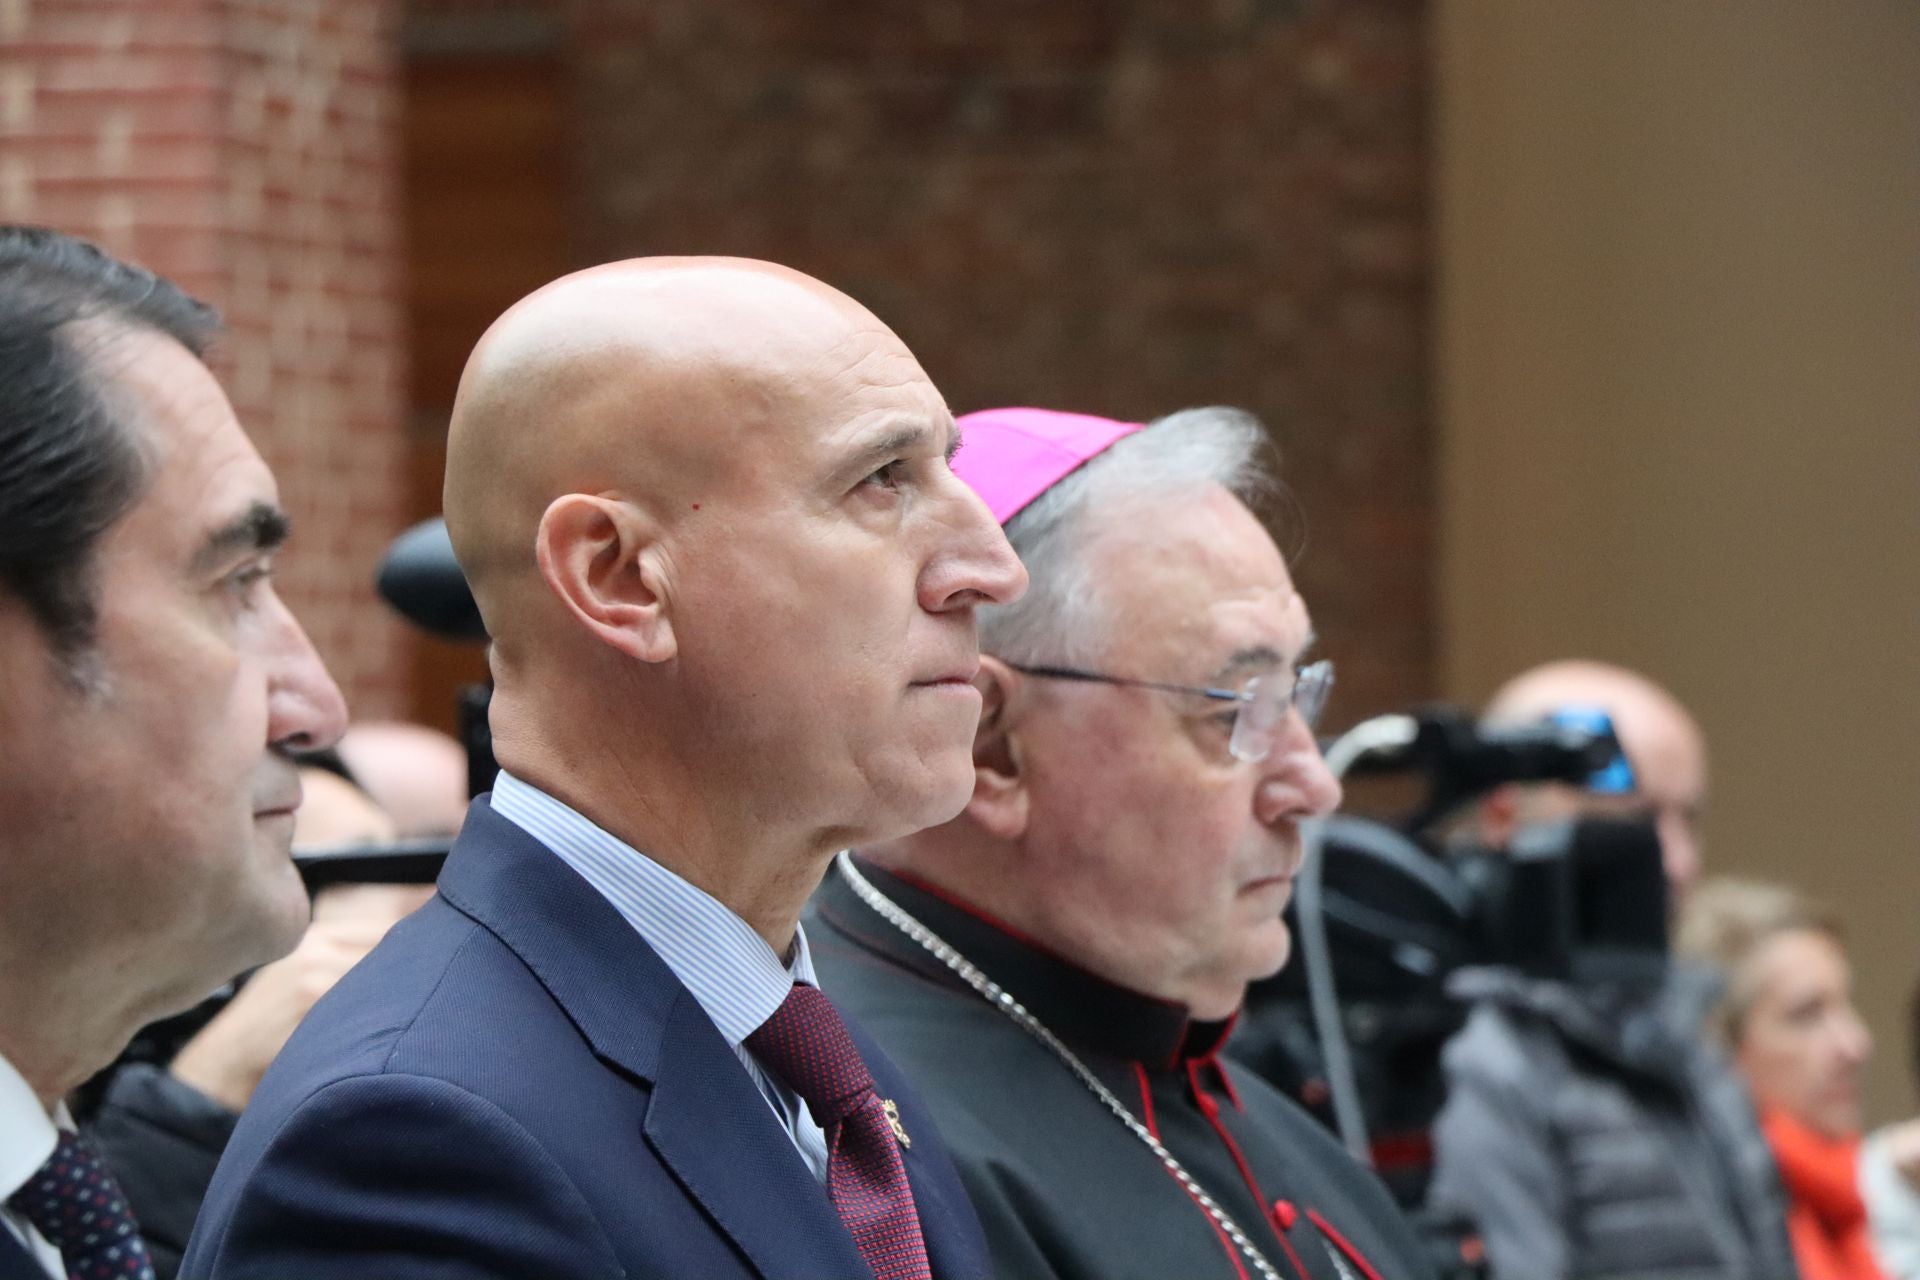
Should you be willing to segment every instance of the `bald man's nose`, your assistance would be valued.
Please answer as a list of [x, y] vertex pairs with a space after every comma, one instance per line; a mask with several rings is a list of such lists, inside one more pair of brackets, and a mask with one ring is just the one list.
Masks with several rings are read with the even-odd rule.
[[956, 514], [946, 545], [922, 578], [922, 606], [934, 612], [969, 606], [1010, 604], [1023, 596], [1028, 584], [1028, 573], [983, 501], [960, 481], [954, 479]]
[[1668, 810], [1663, 810], [1656, 815], [1655, 823], [1666, 876], [1677, 897], [1682, 897], [1698, 879], [1703, 869], [1699, 840], [1691, 822], [1684, 815]]

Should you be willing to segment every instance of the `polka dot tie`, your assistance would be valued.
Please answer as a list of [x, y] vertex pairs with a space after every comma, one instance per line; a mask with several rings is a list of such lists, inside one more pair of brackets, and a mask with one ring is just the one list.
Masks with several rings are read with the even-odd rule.
[[120, 1189], [98, 1155], [75, 1134], [62, 1130], [54, 1152], [31, 1179], [8, 1199], [8, 1206], [25, 1217], [60, 1253], [70, 1280], [154, 1280], [155, 1275], [147, 1250]]
[[827, 1188], [831, 1201], [877, 1280], [931, 1280], [932, 1275], [918, 1216], [886, 1103], [877, 1096], [872, 1078], [832, 1003], [817, 989], [797, 982], [778, 1010], [744, 1042], [756, 1059], [783, 1079], [805, 1102], [826, 1135], [829, 1154]]

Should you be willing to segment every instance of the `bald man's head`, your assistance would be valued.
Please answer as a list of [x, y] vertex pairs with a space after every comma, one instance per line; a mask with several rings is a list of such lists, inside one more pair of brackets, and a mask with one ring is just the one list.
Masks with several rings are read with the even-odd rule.
[[779, 266], [733, 259], [638, 259], [565, 276], [514, 306], [487, 331], [466, 366], [451, 422], [444, 505], [449, 534], [492, 636], [494, 750], [504, 768], [576, 780], [593, 769], [653, 802], [677, 790], [687, 810], [725, 801], [728, 821], [801, 824], [835, 809], [864, 833], [953, 817], [971, 787], [970, 741], [979, 705], [954, 688], [942, 703], [911, 695], [928, 683], [970, 679], [977, 652], [972, 606], [1017, 595], [1025, 576], [983, 504], [946, 467], [957, 437], [948, 407], [904, 344], [864, 307], [824, 284]]
[[[1509, 726], [1537, 723], [1565, 709], [1598, 709], [1608, 714], [1637, 780], [1637, 799], [1651, 809], [1658, 828], [1670, 887], [1677, 902], [1698, 877], [1701, 867], [1699, 826], [1706, 798], [1707, 760], [1703, 735], [1692, 716], [1670, 693], [1641, 675], [1617, 666], [1586, 660], [1562, 660], [1536, 667], [1507, 682], [1489, 702], [1484, 719], [1490, 725]], [[1567, 799], [1566, 791], [1542, 792], [1536, 794]], [[1598, 798], [1588, 798], [1586, 805], [1606, 803]]]
[[[609, 264], [562, 277], [514, 305], [487, 330], [465, 366], [452, 415], [443, 501], [450, 537], [494, 639], [515, 641], [526, 625], [524, 591], [534, 573], [534, 532], [551, 500], [566, 493], [621, 493], [661, 524], [698, 512], [700, 497], [733, 490], [754, 458], [741, 446], [752, 436], [775, 428], [817, 391], [816, 382], [840, 360], [883, 359], [899, 366], [894, 376], [926, 381], [910, 354], [866, 308], [818, 281], [774, 264], [723, 258], [652, 258]], [[945, 413], [928, 383], [929, 408]]]

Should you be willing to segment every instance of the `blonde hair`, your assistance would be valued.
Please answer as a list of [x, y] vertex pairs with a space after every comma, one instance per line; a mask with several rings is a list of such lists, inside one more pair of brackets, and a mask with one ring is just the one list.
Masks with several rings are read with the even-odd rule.
[[1675, 934], [1676, 954], [1710, 966], [1722, 976], [1726, 987], [1707, 1024], [1729, 1048], [1737, 1046], [1745, 1019], [1757, 994], [1748, 965], [1761, 946], [1780, 934], [1799, 931], [1821, 932], [1839, 943], [1842, 937], [1837, 921], [1825, 908], [1794, 889], [1776, 884], [1722, 877], [1702, 883], [1690, 893]]

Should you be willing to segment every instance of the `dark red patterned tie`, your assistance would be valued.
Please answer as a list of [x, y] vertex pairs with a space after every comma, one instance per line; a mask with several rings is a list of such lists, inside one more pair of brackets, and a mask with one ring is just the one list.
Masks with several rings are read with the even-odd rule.
[[827, 1187], [830, 1200], [878, 1280], [930, 1280], [932, 1275], [918, 1216], [886, 1103], [877, 1096], [872, 1078], [832, 1003], [817, 989], [798, 982], [769, 1020], [745, 1039], [746, 1048], [804, 1099], [826, 1136], [829, 1155]]
[[70, 1280], [154, 1280], [155, 1274], [146, 1248], [118, 1185], [96, 1153], [74, 1134], [62, 1130], [53, 1154], [31, 1179], [8, 1199], [9, 1206], [24, 1216], [60, 1253]]

